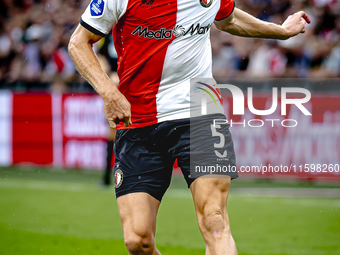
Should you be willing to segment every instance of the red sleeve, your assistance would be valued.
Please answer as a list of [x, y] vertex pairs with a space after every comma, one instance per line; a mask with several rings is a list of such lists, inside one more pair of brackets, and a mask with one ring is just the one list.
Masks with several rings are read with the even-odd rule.
[[220, 0], [221, 3], [220, 8], [215, 18], [215, 20], [219, 21], [220, 20], [227, 18], [233, 11], [235, 7], [235, 3], [234, 0]]

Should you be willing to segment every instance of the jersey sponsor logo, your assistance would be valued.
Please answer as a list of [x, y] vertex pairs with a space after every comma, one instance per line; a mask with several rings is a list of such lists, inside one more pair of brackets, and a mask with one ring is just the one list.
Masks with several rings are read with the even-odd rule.
[[180, 25], [176, 25], [173, 30], [174, 35], [177, 37], [184, 35], [186, 31], [185, 31], [184, 27]]
[[173, 30], [171, 29], [167, 30], [164, 28], [159, 29], [161, 30], [153, 31], [148, 29], [148, 27], [146, 27], [138, 26], [132, 33], [132, 35], [136, 35], [134, 34], [138, 33], [137, 35], [140, 37], [144, 36], [144, 38], [153, 39], [170, 39], [172, 38]]
[[196, 34], [201, 35], [206, 34], [209, 30], [212, 24], [210, 24], [206, 26], [201, 26], [199, 22], [198, 24], [192, 24], [187, 30], [181, 25], [177, 25], [172, 29], [161, 28], [160, 30], [155, 31], [151, 30], [147, 27], [138, 26], [132, 33], [132, 35], [138, 34], [137, 35], [137, 36], [146, 38], [151, 39], [170, 39], [174, 36], [177, 37], [189, 35], [191, 36]]
[[102, 16], [104, 12], [105, 4], [104, 0], [93, 0], [90, 6], [90, 10], [92, 18], [93, 17], [100, 17]]
[[202, 6], [206, 8], [210, 7], [213, 1], [214, 0], [199, 0], [201, 5]]
[[142, 0], [142, 3], [145, 5], [152, 5], [154, 2], [154, 0]]

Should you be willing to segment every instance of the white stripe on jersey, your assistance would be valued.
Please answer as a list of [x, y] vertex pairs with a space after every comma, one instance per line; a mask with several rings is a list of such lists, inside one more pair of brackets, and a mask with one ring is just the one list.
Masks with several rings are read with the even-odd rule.
[[[175, 38], [173, 42], [169, 45], [165, 59], [162, 76], [157, 96], [157, 117], [159, 122], [170, 120], [190, 117], [190, 78], [212, 78], [212, 56], [210, 40], [210, 29], [204, 34], [187, 35]], [[198, 24], [203, 27], [212, 25], [216, 14], [220, 7], [220, 1], [213, 1], [212, 6], [208, 9], [201, 6], [198, 1], [178, 0], [177, 22], [176, 23], [177, 26], [183, 26], [187, 31], [193, 24], [195, 28]], [[223, 106], [216, 111], [224, 113]], [[207, 104], [213, 103], [209, 97]], [[192, 117], [194, 112], [191, 112]]]

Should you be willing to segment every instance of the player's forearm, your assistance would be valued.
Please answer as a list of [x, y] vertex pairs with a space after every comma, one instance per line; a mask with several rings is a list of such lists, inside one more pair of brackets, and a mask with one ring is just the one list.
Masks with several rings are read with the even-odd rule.
[[232, 19], [228, 22], [216, 22], [217, 28], [223, 31], [230, 33], [230, 34], [245, 37], [251, 37], [271, 39], [285, 39], [289, 38], [289, 37], [285, 28], [281, 26], [276, 24], [263, 21], [258, 19], [239, 9], [235, 8]]
[[111, 88], [109, 89], [116, 88], [116, 87], [102, 69], [99, 61], [92, 48], [92, 42], [84, 40], [75, 33], [72, 37], [70, 41], [68, 49], [69, 49], [69, 53], [76, 67], [79, 72], [92, 86], [102, 97], [104, 96], [108, 86]]

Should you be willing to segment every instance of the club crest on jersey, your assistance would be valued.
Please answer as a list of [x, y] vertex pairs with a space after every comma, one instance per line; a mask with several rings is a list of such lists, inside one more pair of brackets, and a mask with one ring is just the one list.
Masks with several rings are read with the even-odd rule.
[[202, 6], [206, 8], [210, 7], [213, 1], [214, 0], [199, 0], [201, 5]]
[[100, 17], [102, 16], [104, 12], [105, 4], [104, 0], [93, 0], [90, 6], [90, 10], [92, 18], [93, 17]]
[[117, 169], [115, 173], [115, 178], [114, 180], [115, 188], [119, 188], [121, 185], [123, 181], [123, 172], [119, 169]]

